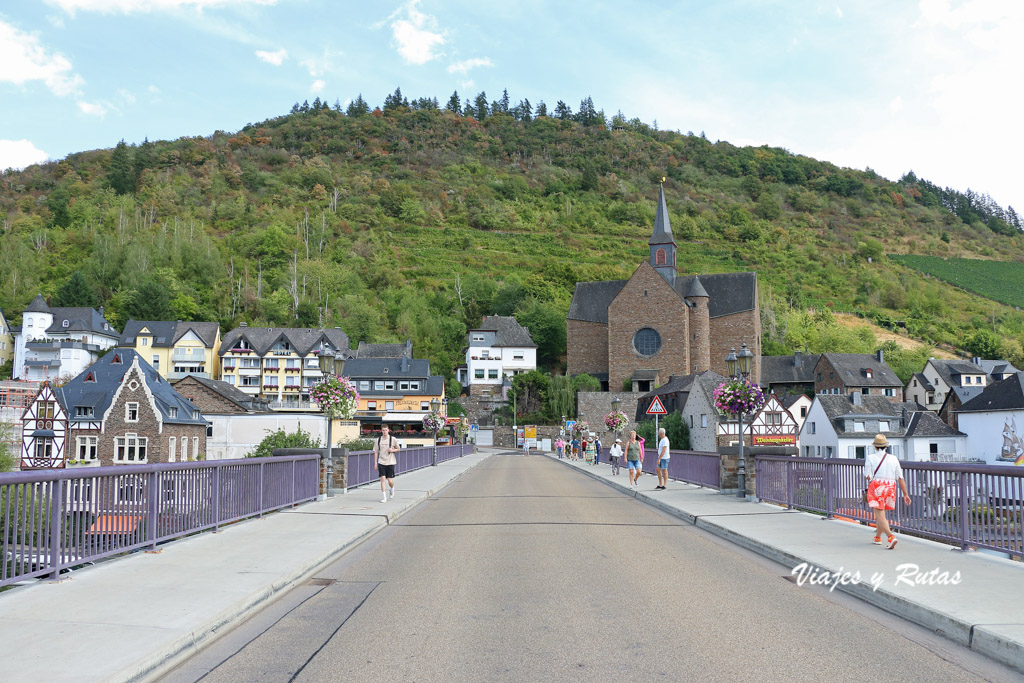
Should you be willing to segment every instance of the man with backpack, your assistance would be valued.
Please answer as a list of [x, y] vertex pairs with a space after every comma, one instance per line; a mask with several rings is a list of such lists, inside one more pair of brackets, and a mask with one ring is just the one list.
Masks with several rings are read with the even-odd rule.
[[390, 435], [389, 427], [385, 423], [382, 427], [382, 435], [377, 438], [373, 450], [374, 459], [379, 474], [382, 493], [381, 502], [386, 503], [389, 497], [394, 498], [394, 487], [395, 469], [397, 462], [395, 454], [400, 450], [400, 445], [397, 439]]

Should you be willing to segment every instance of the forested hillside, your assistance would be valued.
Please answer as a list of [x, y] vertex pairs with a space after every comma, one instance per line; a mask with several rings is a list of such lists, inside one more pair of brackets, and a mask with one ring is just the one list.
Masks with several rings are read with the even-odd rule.
[[664, 182], [682, 273], [756, 269], [761, 282], [766, 354], [796, 349], [864, 351], [875, 341], [832, 324], [828, 310], [855, 311], [888, 325], [903, 322], [908, 332], [930, 343], [989, 350], [1024, 364], [1024, 317], [1011, 307], [960, 290], [886, 258], [894, 253], [1022, 261], [1024, 246], [1019, 217], [984, 195], [939, 188], [909, 173], [898, 182], [768, 147], [742, 148], [689, 133], [672, 132], [598, 111], [587, 98], [576, 113], [561, 101], [553, 109], [479, 95], [472, 101], [407, 100], [397, 91], [375, 110], [360, 97], [345, 109], [318, 101], [238, 131], [82, 152], [56, 162], [0, 175], [0, 306], [13, 323], [38, 291], [55, 305], [101, 305], [118, 329], [128, 319], [217, 320], [226, 331], [244, 320], [251, 325], [341, 326], [354, 341], [414, 341], [417, 356], [432, 358], [434, 371], [447, 374], [460, 362], [465, 330], [486, 314], [513, 314], [535, 334], [542, 362], [556, 367], [565, 347], [565, 314], [576, 281], [627, 277], [646, 255], [659, 182]]

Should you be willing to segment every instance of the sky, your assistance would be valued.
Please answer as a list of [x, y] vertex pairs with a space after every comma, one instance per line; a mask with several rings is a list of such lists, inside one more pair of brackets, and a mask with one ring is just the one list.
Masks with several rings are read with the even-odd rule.
[[1024, 3], [1016, 0], [842, 0], [708, 0], [609, 3], [598, 0], [426, 0], [355, 2], [340, 0], [8, 0], [0, 5], [0, 168], [17, 168], [81, 151], [143, 141], [207, 135], [287, 113], [294, 103], [316, 98], [343, 105], [360, 94], [373, 106], [399, 86], [406, 97], [435, 96], [443, 106], [454, 89], [465, 99], [483, 91], [494, 101], [507, 88], [512, 102], [567, 102], [574, 111], [588, 95], [609, 117], [618, 111], [664, 129], [698, 133], [738, 145], [769, 145], [855, 169], [869, 168], [894, 181], [909, 170], [940, 186], [989, 194], [1002, 206], [1024, 210], [1022, 108], [1024, 73]]

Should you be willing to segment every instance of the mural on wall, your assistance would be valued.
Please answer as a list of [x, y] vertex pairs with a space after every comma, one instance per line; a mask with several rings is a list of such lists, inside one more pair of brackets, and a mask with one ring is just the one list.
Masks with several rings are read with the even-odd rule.
[[1001, 453], [1002, 458], [1015, 460], [1015, 465], [1024, 466], [1024, 440], [1017, 432], [1017, 427], [1013, 418], [1009, 418], [1004, 424], [1004, 427], [1002, 432], [1004, 440]]

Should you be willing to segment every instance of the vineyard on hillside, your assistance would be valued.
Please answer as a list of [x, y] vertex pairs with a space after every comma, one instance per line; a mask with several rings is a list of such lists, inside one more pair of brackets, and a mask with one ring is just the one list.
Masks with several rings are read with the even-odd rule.
[[958, 258], [946, 258], [917, 255], [891, 255], [890, 259], [969, 291], [1008, 305], [1024, 308], [1024, 263]]

